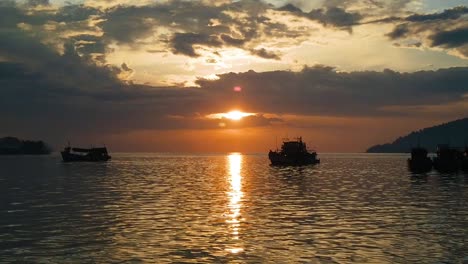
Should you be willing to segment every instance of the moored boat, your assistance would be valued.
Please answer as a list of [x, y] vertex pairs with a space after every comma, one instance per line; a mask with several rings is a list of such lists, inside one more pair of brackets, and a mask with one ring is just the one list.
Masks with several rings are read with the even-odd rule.
[[432, 165], [433, 165], [432, 161], [428, 156], [428, 152], [425, 148], [417, 147], [412, 149], [411, 153], [411, 157], [408, 161], [408, 167], [410, 171], [417, 173], [421, 173], [428, 172], [432, 169]]
[[271, 149], [269, 152], [269, 157], [271, 165], [284, 166], [298, 166], [316, 164], [320, 163], [320, 161], [317, 157], [317, 153], [314, 151], [309, 151], [305, 143], [303, 142], [301, 136], [295, 140], [291, 141], [287, 140], [283, 142], [281, 150], [272, 151]]
[[465, 147], [464, 156], [463, 154], [462, 169], [463, 171], [468, 172], [468, 147]]
[[94, 162], [107, 161], [111, 159], [111, 156], [109, 155], [106, 147], [94, 148], [84, 149], [86, 148], [72, 148], [68, 146], [61, 152], [62, 158], [64, 162]]
[[447, 173], [452, 173], [457, 171], [462, 168], [463, 154], [462, 152], [455, 148], [451, 148], [447, 145], [439, 145], [437, 151], [437, 156], [433, 160], [433, 164], [435, 169], [440, 172]]

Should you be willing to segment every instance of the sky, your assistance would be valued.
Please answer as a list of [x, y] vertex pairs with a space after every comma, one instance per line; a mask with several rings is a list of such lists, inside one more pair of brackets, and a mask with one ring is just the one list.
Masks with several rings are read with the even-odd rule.
[[[265, 152], [275, 147], [280, 139], [300, 136], [319, 152], [363, 152], [371, 145], [389, 142], [411, 131], [466, 117], [468, 112], [468, 0], [326, 0], [105, 0], [63, 1], [59, 0], [0, 0], [0, 135], [45, 140], [57, 150], [68, 142], [82, 146], [105, 144], [113, 151], [162, 152]], [[238, 118], [225, 114], [233, 111], [248, 113]]]

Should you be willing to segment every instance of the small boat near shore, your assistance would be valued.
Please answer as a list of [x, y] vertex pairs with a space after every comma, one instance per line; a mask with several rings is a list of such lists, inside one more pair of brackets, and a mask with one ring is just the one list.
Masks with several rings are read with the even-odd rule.
[[463, 156], [462, 165], [462, 169], [464, 172], [468, 172], [468, 147], [465, 147], [464, 153]]
[[440, 172], [445, 173], [451, 173], [456, 172], [462, 168], [463, 157], [463, 153], [459, 150], [455, 148], [452, 148], [447, 145], [439, 145], [437, 151], [437, 156], [433, 160], [434, 169]]
[[106, 147], [94, 148], [72, 148], [70, 146], [66, 147], [61, 152], [62, 158], [64, 162], [99, 162], [111, 160], [111, 156], [109, 155]]
[[278, 166], [298, 166], [316, 164], [320, 163], [320, 159], [317, 159], [317, 153], [314, 151], [308, 151], [306, 144], [302, 141], [302, 137], [300, 137], [295, 140], [291, 141], [287, 140], [283, 142], [281, 150], [272, 151], [271, 149], [269, 152], [269, 157], [271, 165]]
[[432, 170], [433, 163], [431, 159], [428, 156], [428, 151], [424, 148], [418, 147], [411, 149], [411, 158], [408, 159], [408, 167], [411, 172], [418, 173], [423, 173], [428, 172]]

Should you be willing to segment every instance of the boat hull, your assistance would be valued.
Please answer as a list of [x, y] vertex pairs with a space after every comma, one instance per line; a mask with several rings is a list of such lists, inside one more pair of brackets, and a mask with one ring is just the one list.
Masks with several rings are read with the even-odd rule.
[[316, 155], [310, 154], [309, 155], [293, 156], [281, 155], [281, 154], [273, 152], [269, 154], [269, 158], [272, 166], [300, 166], [318, 164], [320, 163], [320, 159], [316, 159]]
[[440, 172], [445, 173], [452, 173], [456, 172], [463, 167], [460, 161], [455, 159], [447, 159], [435, 158], [433, 164], [434, 162], [434, 169], [435, 169]]
[[429, 158], [425, 158], [421, 159], [408, 159], [408, 168], [411, 172], [418, 173], [423, 173], [431, 171], [433, 166], [432, 160]]
[[462, 169], [464, 172], [468, 172], [468, 157], [466, 158], [462, 161]]
[[66, 162], [105, 162], [111, 159], [111, 155], [95, 155], [91, 154], [81, 155], [62, 151], [61, 153], [63, 161]]

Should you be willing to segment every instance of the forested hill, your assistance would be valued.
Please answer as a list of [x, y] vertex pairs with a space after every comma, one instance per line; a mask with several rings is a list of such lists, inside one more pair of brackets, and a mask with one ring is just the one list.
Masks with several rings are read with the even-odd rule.
[[39, 141], [21, 140], [17, 138], [13, 137], [5, 137], [0, 139], [0, 155], [37, 155], [50, 154], [51, 150], [49, 146], [45, 143], [43, 141]]
[[462, 147], [468, 144], [468, 118], [462, 119], [439, 125], [412, 132], [406, 136], [400, 137], [393, 142], [381, 145], [377, 145], [370, 147], [367, 151], [367, 153], [399, 153], [410, 152], [411, 148], [417, 146], [419, 141], [420, 146], [426, 148], [433, 153], [436, 149], [438, 144], [449, 144], [453, 147]]

